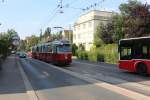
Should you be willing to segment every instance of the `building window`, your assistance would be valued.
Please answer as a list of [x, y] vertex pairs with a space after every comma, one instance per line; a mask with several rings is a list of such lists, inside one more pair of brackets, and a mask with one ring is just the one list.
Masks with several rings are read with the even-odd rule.
[[76, 39], [76, 35], [74, 35], [74, 39]]
[[78, 39], [80, 39], [80, 34], [78, 34]]
[[74, 26], [74, 31], [76, 31], [76, 26]]
[[92, 22], [90, 20], [88, 23], [88, 27], [92, 27]]
[[86, 28], [86, 24], [84, 22], [83, 27], [84, 30]]
[[80, 24], [78, 27], [78, 30], [80, 30]]

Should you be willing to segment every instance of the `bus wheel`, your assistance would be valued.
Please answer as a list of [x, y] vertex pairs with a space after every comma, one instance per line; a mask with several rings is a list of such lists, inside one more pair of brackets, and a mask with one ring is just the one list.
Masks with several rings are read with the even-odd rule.
[[144, 63], [140, 63], [136, 66], [136, 70], [138, 74], [146, 75], [147, 73], [147, 67]]

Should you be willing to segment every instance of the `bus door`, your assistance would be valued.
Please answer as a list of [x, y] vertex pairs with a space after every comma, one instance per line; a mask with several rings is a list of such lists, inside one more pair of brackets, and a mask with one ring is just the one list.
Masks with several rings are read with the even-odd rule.
[[132, 69], [133, 62], [132, 57], [132, 48], [130, 47], [121, 47], [120, 50], [120, 56], [119, 67], [123, 69]]

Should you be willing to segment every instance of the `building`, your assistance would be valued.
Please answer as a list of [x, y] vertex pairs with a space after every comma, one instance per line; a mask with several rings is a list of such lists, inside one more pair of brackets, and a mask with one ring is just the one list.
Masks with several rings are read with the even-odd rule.
[[68, 40], [72, 43], [73, 43], [73, 30], [65, 30], [65, 28], [62, 32], [62, 35], [63, 39]]
[[106, 24], [110, 19], [111, 21], [111, 18], [114, 13], [113, 12], [103, 11], [95, 10], [91, 10], [93, 11], [88, 12], [85, 14], [81, 15], [75, 23], [73, 27], [73, 43], [74, 43], [79, 46], [80, 44], [84, 45], [85, 49], [85, 50], [89, 51], [92, 46], [93, 46], [94, 38], [94, 34], [98, 25], [101, 23], [102, 23]]

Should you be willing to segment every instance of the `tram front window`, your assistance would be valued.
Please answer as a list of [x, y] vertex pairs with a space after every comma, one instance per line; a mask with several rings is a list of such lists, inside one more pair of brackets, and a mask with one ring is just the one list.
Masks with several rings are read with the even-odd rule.
[[71, 48], [70, 45], [61, 45], [57, 47], [57, 52], [61, 53], [66, 52], [71, 52]]

